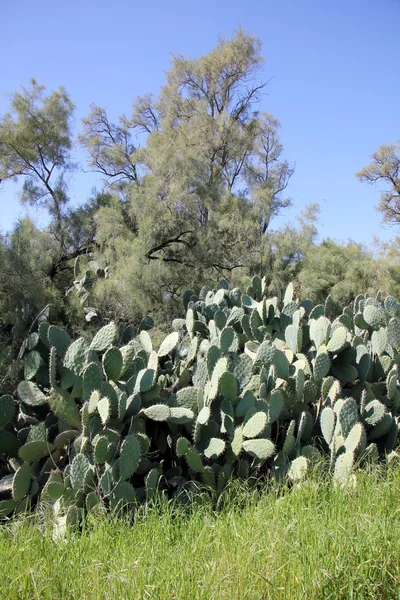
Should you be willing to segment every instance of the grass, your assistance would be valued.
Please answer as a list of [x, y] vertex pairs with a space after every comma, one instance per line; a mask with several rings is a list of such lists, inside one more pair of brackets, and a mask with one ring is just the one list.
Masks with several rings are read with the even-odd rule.
[[241, 600], [282, 599], [361, 600], [400, 599], [400, 465], [381, 471], [377, 469], [372, 473], [359, 472], [354, 488], [338, 489], [315, 474], [305, 483], [289, 491], [276, 487], [263, 494], [233, 485], [221, 499], [221, 508], [216, 512], [208, 502], [188, 508], [164, 501], [137, 514], [134, 524], [127, 524], [123, 519], [91, 518], [82, 532], [68, 533], [64, 540], [53, 541], [49, 521], [36, 516], [5, 524], [0, 531], [1, 588], [0, 597], [8, 600], [35, 599], [108, 599], [206, 600], [217, 599]]

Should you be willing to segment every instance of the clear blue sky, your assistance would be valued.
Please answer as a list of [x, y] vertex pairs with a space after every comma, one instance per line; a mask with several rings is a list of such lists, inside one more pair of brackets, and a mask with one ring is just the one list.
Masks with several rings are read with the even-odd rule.
[[[164, 80], [172, 51], [197, 57], [213, 49], [219, 35], [230, 37], [239, 26], [262, 39], [265, 62], [262, 75], [264, 81], [272, 77], [262, 107], [280, 120], [285, 156], [297, 165], [289, 190], [295, 206], [285, 218], [295, 224], [297, 215], [306, 204], [317, 201], [321, 206], [319, 229], [321, 237], [331, 236], [341, 241], [351, 239], [369, 244], [375, 234], [385, 240], [397, 233], [395, 229], [385, 230], [380, 224], [380, 215], [373, 209], [379, 199], [380, 189], [361, 184], [353, 177], [356, 171], [369, 163], [369, 156], [382, 143], [391, 143], [400, 138], [400, 0], [199, 0], [195, 2], [179, 0], [139, 2], [132, 0], [70, 0], [66, 2], [19, 0], [1, 0], [0, 5], [1, 34], [0, 41], [0, 116], [8, 107], [8, 95], [34, 77], [51, 90], [64, 84], [76, 106], [76, 130], [92, 102], [107, 108], [113, 120], [123, 113], [129, 114], [133, 98], [147, 92], [157, 93]], [[0, 230], [6, 231], [25, 210], [18, 203], [15, 184], [7, 183], [0, 190]], [[78, 204], [86, 199], [97, 179], [92, 175], [80, 173], [71, 182], [72, 203]]]

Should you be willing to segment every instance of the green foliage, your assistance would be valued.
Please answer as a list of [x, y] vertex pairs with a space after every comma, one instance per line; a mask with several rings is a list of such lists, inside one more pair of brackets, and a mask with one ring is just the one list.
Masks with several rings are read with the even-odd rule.
[[13, 95], [10, 113], [6, 114], [0, 122], [0, 179], [4, 180], [21, 176], [25, 177], [22, 195], [23, 200], [33, 204], [45, 201], [57, 219], [60, 232], [62, 223], [61, 208], [66, 199], [64, 190], [63, 179], [65, 172], [72, 168], [69, 154], [71, 147], [71, 123], [74, 107], [66, 91], [62, 88], [48, 96], [44, 94], [45, 88], [32, 79], [31, 87]]
[[378, 209], [382, 214], [384, 222], [391, 224], [400, 224], [400, 141], [395, 145], [381, 145], [373, 155], [371, 164], [359, 171], [356, 175], [359, 180], [371, 184], [376, 184], [376, 182], [382, 182], [389, 188], [381, 193]]
[[327, 239], [318, 245], [314, 244], [309, 245], [299, 266], [296, 282], [296, 288], [302, 297], [309, 297], [316, 303], [324, 303], [327, 296], [331, 295], [335, 313], [341, 312], [339, 308], [352, 303], [361, 289], [371, 294], [381, 289], [382, 293], [400, 295], [400, 276], [397, 253], [397, 242], [373, 249], [351, 242], [340, 244], [331, 239]]
[[[131, 119], [123, 117], [117, 127], [110, 123], [104, 110], [93, 106], [80, 139], [89, 151], [92, 166], [107, 176], [112, 193], [99, 194], [80, 209], [68, 211], [64, 174], [72, 168], [70, 126], [73, 107], [64, 89], [47, 96], [37, 83], [12, 99], [13, 113], [0, 120], [0, 179], [24, 177], [23, 198], [34, 204], [43, 198], [52, 216], [49, 228], [41, 233], [26, 219], [0, 241], [0, 335], [7, 330], [7, 348], [0, 353], [0, 376], [7, 372], [8, 382], [0, 398], [1, 505], [0, 513], [7, 515], [50, 499], [65, 522], [78, 525], [86, 512], [98, 505], [116, 512], [149, 500], [158, 490], [170, 496], [194, 484], [206, 486], [218, 498], [232, 478], [273, 475], [299, 481], [314, 460], [326, 453], [336, 482], [344, 485], [367, 456], [384, 459], [397, 445], [400, 413], [398, 374], [400, 343], [400, 305], [394, 297], [355, 295], [357, 289], [395, 289], [400, 280], [397, 250], [383, 248], [377, 259], [356, 243], [341, 246], [329, 240], [315, 245], [317, 207], [311, 205], [301, 217], [299, 228], [285, 227], [272, 233], [270, 223], [291, 201], [283, 194], [293, 170], [282, 157], [278, 121], [257, 109], [258, 96], [263, 87], [256, 79], [261, 60], [259, 40], [240, 31], [230, 40], [221, 40], [211, 53], [193, 61], [177, 55], [157, 100], [146, 97], [136, 100]], [[152, 317], [142, 317], [149, 309], [159, 319], [156, 331]], [[76, 325], [85, 312], [87, 329]], [[123, 325], [123, 320], [136, 321], [138, 327]], [[132, 141], [144, 133], [140, 146]]]
[[[106, 309], [106, 302], [117, 318], [134, 319], [145, 312], [157, 314], [158, 322], [166, 324], [177, 313], [181, 294], [186, 286], [197, 291], [201, 282], [211, 285], [223, 275], [233, 284], [242, 283], [256, 272], [270, 267], [285, 245], [293, 254], [293, 263], [298, 253], [299, 236], [309, 237], [304, 228], [302, 234], [294, 230], [279, 238], [270, 233], [271, 221], [292, 203], [284, 193], [294, 169], [282, 156], [283, 150], [279, 138], [279, 122], [269, 114], [260, 112], [258, 105], [264, 84], [257, 81], [262, 61], [260, 40], [239, 30], [231, 39], [221, 40], [209, 54], [192, 60], [176, 54], [157, 99], [145, 95], [135, 101], [131, 118], [122, 116], [118, 124], [111, 123], [104, 109], [96, 106], [84, 121], [80, 140], [87, 149], [91, 168], [102, 173], [115, 196], [112, 202], [96, 214], [96, 240], [110, 267], [110, 276], [95, 285], [96, 302]], [[283, 260], [274, 274], [286, 270]], [[258, 298], [261, 290], [260, 283], [254, 280]]]
[[[279, 480], [287, 475], [293, 482], [302, 478], [311, 463], [326, 453], [329, 457], [329, 467], [337, 484], [346, 485], [356, 467], [373, 454], [383, 459], [397, 446], [400, 415], [400, 387], [398, 381], [398, 345], [393, 324], [400, 316], [400, 306], [394, 298], [357, 297], [352, 310], [346, 307], [337, 318], [328, 317], [332, 308], [329, 299], [321, 306], [295, 300], [293, 285], [288, 285], [281, 301], [266, 296], [266, 280], [255, 279], [245, 295], [238, 288], [230, 293], [224, 281], [214, 290], [204, 289], [198, 297], [190, 294], [184, 326], [166, 336], [158, 353], [154, 351], [150, 334], [143, 330], [124, 347], [124, 330], [111, 323], [101, 328], [90, 342], [81, 337], [72, 342], [61, 328], [40, 324], [37, 349], [43, 362], [37, 370], [32, 368], [32, 349], [26, 351], [28, 379], [18, 383], [19, 419], [12, 395], [1, 396], [0, 448], [7, 456], [1, 486], [5, 491], [4, 513], [10, 514], [22, 499], [27, 505], [51, 499], [70, 521], [77, 524], [93, 504], [100, 504], [112, 510], [121, 510], [151, 498], [158, 489], [170, 495], [193, 480], [207, 486], [213, 494], [220, 495], [231, 478], [271, 473]], [[374, 338], [378, 333], [386, 341], [383, 346]]]

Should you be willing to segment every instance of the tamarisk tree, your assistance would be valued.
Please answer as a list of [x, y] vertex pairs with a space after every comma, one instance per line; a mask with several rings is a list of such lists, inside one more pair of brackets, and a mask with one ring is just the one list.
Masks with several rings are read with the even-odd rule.
[[[164, 301], [180, 294], [181, 288], [225, 277], [233, 282], [270, 262], [263, 256], [271, 250], [269, 239], [272, 219], [291, 204], [285, 192], [294, 168], [282, 156], [278, 120], [258, 109], [266, 84], [258, 81], [262, 62], [260, 40], [239, 30], [231, 40], [221, 39], [210, 53], [196, 60], [175, 54], [159, 96], [144, 95], [134, 102], [131, 118], [122, 117], [117, 125], [110, 122], [104, 109], [94, 106], [89, 116], [84, 120], [81, 141], [88, 151], [91, 168], [103, 174], [106, 185], [119, 195], [112, 206], [107, 207], [97, 215], [97, 237], [110, 261], [114, 262], [113, 275], [107, 285], [115, 285], [114, 292], [132, 300], [132, 282], [140, 286], [144, 297]], [[111, 236], [110, 221], [115, 234]]]
[[383, 214], [383, 221], [389, 224], [400, 224], [400, 139], [397, 145], [381, 145], [378, 149], [372, 156], [372, 162], [366, 167], [359, 171], [356, 175], [359, 180], [370, 184], [381, 183], [387, 188], [381, 194], [378, 209]]
[[46, 96], [45, 89], [32, 78], [30, 88], [24, 88], [12, 96], [11, 109], [0, 121], [0, 181], [23, 177], [21, 200], [32, 205], [44, 206], [54, 219], [55, 227], [54, 233], [62, 250], [65, 245], [65, 229], [63, 219], [63, 210], [68, 200], [65, 182], [65, 173], [74, 167], [70, 159], [71, 141], [71, 123], [74, 107], [64, 87]]

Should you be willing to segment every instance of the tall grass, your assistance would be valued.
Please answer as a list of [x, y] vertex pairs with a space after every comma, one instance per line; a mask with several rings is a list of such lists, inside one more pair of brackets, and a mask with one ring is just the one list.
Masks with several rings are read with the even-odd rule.
[[217, 511], [211, 502], [199, 502], [187, 505], [163, 501], [138, 512], [132, 524], [123, 519], [91, 517], [81, 532], [69, 532], [64, 539], [53, 541], [51, 522], [36, 516], [5, 524], [0, 530], [0, 554], [2, 578], [0, 586], [0, 597], [6, 599], [88, 599], [239, 600], [284, 599], [359, 600], [400, 599], [400, 466], [393, 466], [383, 471], [376, 468], [370, 473], [357, 473], [356, 485], [343, 489], [335, 488], [331, 481], [314, 474], [304, 483], [289, 490], [275, 485], [267, 493], [232, 485], [220, 499]]

